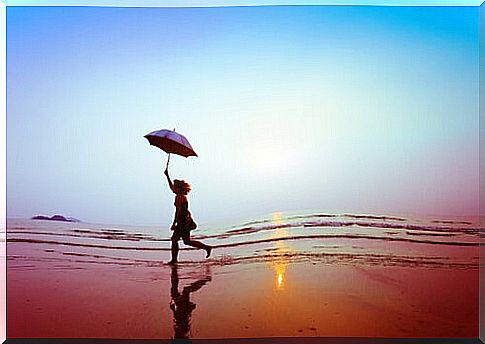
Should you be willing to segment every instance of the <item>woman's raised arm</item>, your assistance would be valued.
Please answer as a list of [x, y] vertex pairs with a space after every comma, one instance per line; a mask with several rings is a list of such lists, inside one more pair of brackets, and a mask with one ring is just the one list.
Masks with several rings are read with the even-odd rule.
[[164, 172], [165, 175], [167, 179], [169, 186], [173, 193], [174, 192], [175, 194], [175, 191], [173, 183], [170, 178], [168, 170], [168, 168], [166, 168]]

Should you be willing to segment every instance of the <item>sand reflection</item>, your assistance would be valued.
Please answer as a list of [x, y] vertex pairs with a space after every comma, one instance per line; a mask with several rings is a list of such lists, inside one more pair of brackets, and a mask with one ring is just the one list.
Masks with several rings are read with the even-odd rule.
[[174, 339], [188, 339], [189, 337], [192, 311], [196, 309], [196, 304], [190, 300], [190, 294], [197, 291], [212, 280], [210, 268], [206, 265], [205, 273], [203, 277], [183, 288], [181, 293], [179, 290], [179, 281], [178, 266], [172, 266], [171, 271], [171, 289], [170, 294], [171, 298], [170, 307], [173, 313], [173, 317]]

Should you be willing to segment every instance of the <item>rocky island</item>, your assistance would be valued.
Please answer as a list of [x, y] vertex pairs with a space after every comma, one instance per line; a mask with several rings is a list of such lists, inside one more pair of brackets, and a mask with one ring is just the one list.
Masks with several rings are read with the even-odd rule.
[[46, 216], [42, 215], [38, 215], [34, 216], [30, 219], [37, 220], [46, 220], [55, 221], [74, 222], [81, 222], [80, 220], [70, 217], [65, 217], [61, 215], [54, 215], [51, 217]]

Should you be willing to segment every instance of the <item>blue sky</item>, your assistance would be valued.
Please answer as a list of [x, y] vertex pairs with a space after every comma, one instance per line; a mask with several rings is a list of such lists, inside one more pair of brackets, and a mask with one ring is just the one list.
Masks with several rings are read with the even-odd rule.
[[480, 6], [484, 0], [396, 0], [392, 1], [388, 0], [308, 0], [304, 1], [278, 0], [135, 0], [86, 0], [82, 1], [76, 0], [4, 0], [3, 2], [11, 6], [90, 6], [115, 6], [120, 7], [124, 6], [139, 7], [203, 7], [226, 6], [250, 6], [273, 5], [372, 5], [395, 6]]
[[92, 222], [136, 224], [169, 224], [174, 203], [162, 177], [166, 154], [148, 145], [143, 135], [155, 129], [175, 128], [188, 137], [199, 158], [172, 158], [172, 176], [186, 178], [193, 186], [189, 205], [200, 223], [219, 223], [257, 216], [276, 211], [305, 210], [470, 215], [478, 212], [478, 7], [361, 7], [303, 6], [297, 7], [169, 8], [8, 7], [7, 14], [7, 216], [28, 217], [40, 213], [60, 213]]

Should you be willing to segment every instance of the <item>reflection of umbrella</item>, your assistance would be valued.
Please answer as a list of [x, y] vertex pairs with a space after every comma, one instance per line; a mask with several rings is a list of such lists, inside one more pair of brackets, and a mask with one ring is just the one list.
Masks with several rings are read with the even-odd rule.
[[182, 135], [172, 130], [162, 129], [163, 130], [154, 131], [144, 136], [146, 138], [147, 138], [150, 144], [157, 147], [161, 149], [169, 154], [168, 160], [170, 159], [170, 152], [171, 153], [179, 155], [186, 157], [191, 156], [197, 156], [192, 147], [186, 138]]

